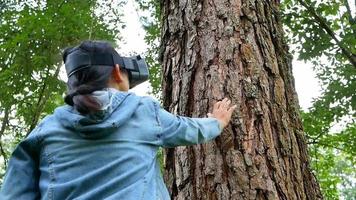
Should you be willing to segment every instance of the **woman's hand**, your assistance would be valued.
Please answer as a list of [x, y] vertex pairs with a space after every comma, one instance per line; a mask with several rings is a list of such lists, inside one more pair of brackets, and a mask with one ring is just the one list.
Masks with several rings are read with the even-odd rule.
[[233, 112], [237, 106], [236, 105], [230, 106], [231, 101], [228, 99], [226, 98], [221, 101], [219, 101], [214, 104], [212, 113], [207, 113], [208, 117], [212, 117], [217, 119], [220, 123], [223, 129], [224, 128], [228, 125], [229, 121], [230, 123], [231, 117]]

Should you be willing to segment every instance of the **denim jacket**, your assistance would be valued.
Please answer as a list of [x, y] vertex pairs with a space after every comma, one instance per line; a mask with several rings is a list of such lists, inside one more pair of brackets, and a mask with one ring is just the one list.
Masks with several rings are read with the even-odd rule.
[[97, 98], [102, 106], [100, 111], [94, 114], [86, 115], [81, 115], [71, 106], [66, 105], [56, 108], [53, 114], [46, 116], [32, 132], [23, 141], [18, 144], [11, 157], [0, 193], [0, 200], [20, 200], [43, 199], [55, 200], [76, 199], [91, 199], [95, 200], [104, 199], [147, 200], [171, 199], [163, 181], [157, 157], [157, 151], [159, 147], [172, 147], [202, 143], [211, 140], [220, 134], [221, 130], [219, 123], [215, 118], [191, 118], [172, 115], [160, 107], [159, 103], [148, 97], [140, 97], [133, 94], [109, 88], [104, 90], [94, 92], [93, 96]]

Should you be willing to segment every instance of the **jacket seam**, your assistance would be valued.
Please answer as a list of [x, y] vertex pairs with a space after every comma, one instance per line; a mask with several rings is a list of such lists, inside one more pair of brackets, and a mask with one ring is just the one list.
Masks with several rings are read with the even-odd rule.
[[157, 135], [160, 143], [162, 144], [160, 145], [163, 145], [163, 141], [162, 136], [163, 138], [162, 131], [162, 126], [161, 122], [159, 118], [159, 112], [160, 106], [156, 103], [158, 102], [153, 102], [154, 106], [155, 113], [156, 117], [157, 127], [158, 125], [158, 131]]
[[[41, 171], [40, 170], [40, 161], [41, 157], [42, 143], [43, 137], [41, 137], [41, 134], [40, 134], [42, 130], [43, 122], [39, 124], [38, 123], [37, 130], [35, 129], [33, 133], [34, 140], [35, 144], [34, 143], [36, 149], [35, 151], [38, 157], [35, 159], [37, 159], [36, 163], [37, 167], [37, 170]], [[41, 199], [42, 197], [42, 195], [39, 187], [40, 181], [40, 177], [36, 177], [38, 181], [38, 191], [37, 191], [40, 197]]]
[[54, 199], [54, 191], [53, 187], [54, 183], [53, 185], [55, 179], [55, 175], [53, 165], [52, 167], [53, 160], [50, 156], [50, 154], [47, 150], [47, 148], [44, 148], [44, 153], [46, 157], [47, 165], [48, 163], [49, 176], [49, 180], [48, 193], [48, 197], [50, 200]]

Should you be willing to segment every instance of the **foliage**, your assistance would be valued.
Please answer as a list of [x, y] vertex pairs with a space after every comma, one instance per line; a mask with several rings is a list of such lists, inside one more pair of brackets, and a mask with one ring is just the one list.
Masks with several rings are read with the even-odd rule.
[[145, 14], [141, 16], [141, 20], [143, 27], [146, 31], [145, 40], [149, 47], [147, 51], [146, 60], [149, 67], [150, 77], [149, 81], [152, 87], [152, 91], [155, 96], [160, 100], [161, 84], [161, 67], [158, 56], [159, 54], [160, 36], [161, 24], [160, 20], [161, 16], [161, 9], [159, 0], [135, 0], [138, 4], [141, 11], [145, 11]]
[[356, 190], [355, 182], [356, 174], [354, 157], [356, 153], [355, 145], [356, 137], [355, 121], [356, 113], [356, 98], [355, 94], [356, 88], [356, 67], [355, 63], [356, 57], [356, 45], [355, 30], [356, 32], [355, 16], [352, 16], [350, 6], [347, 0], [338, 1], [334, 0], [319, 1], [311, 0], [306, 1], [296, 0], [287, 0], [282, 3], [283, 18], [288, 38], [290, 44], [296, 46], [295, 53], [299, 54], [298, 59], [311, 62], [323, 89], [322, 95], [314, 100], [313, 106], [306, 112], [302, 113], [303, 124], [308, 138], [309, 148], [313, 166], [322, 189], [322, 191], [326, 199], [338, 199], [340, 195], [347, 199], [353, 198]]
[[[80, 40], [89, 39], [97, 39], [113, 41], [119, 38], [117, 27], [123, 24], [120, 19], [120, 8], [125, 1], [118, 1], [114, 4], [110, 1], [81, 1], [55, 0], [39, 1], [27, 0], [23, 1], [8, 0], [0, 2], [0, 81], [2, 85], [0, 92], [0, 152], [3, 159], [0, 163], [0, 179], [3, 174], [6, 161], [13, 147], [29, 132], [33, 129], [42, 117], [52, 112], [54, 108], [63, 103], [62, 97], [65, 91], [65, 83], [58, 77], [61, 73], [61, 63], [60, 52], [64, 47], [77, 44]], [[314, 0], [285, 0], [281, 5], [284, 23], [289, 43], [297, 47], [293, 53], [297, 53], [300, 60], [312, 62], [323, 89], [323, 95], [315, 100], [313, 106], [307, 111], [302, 113], [303, 124], [307, 135], [312, 164], [322, 188], [323, 193], [326, 199], [337, 199], [342, 196], [349, 200], [356, 196], [355, 181], [355, 154], [356, 128], [355, 121], [356, 98], [354, 93], [356, 89], [355, 52], [356, 45], [355, 30], [355, 19], [346, 0], [337, 1], [333, 0], [318, 1]], [[158, 57], [159, 53], [161, 20], [161, 6], [159, 0], [136, 0], [142, 13], [141, 20], [146, 31], [145, 40], [149, 46], [146, 59], [150, 67], [150, 81], [155, 95], [159, 97], [162, 73]], [[161, 150], [158, 157], [162, 157]]]
[[[0, 92], [0, 116], [1, 122], [0, 136], [2, 161], [0, 160], [2, 170], [1, 179], [9, 155], [15, 145], [37, 125], [38, 121], [46, 115], [53, 112], [54, 108], [64, 103], [62, 99], [66, 88], [65, 84], [60, 78], [62, 64], [60, 53], [65, 47], [76, 44], [85, 39], [96, 39], [113, 41], [119, 35], [116, 26], [108, 26], [105, 20], [115, 20], [118, 24], [120, 15], [112, 15], [109, 19], [107, 15], [111, 8], [107, 8], [105, 13], [95, 12], [99, 8], [104, 9], [107, 4], [95, 1], [56, 1], [52, 0], [42, 1], [9, 1], [1, 2], [0, 18], [0, 81], [2, 85]], [[114, 12], [116, 8], [111, 10]]]

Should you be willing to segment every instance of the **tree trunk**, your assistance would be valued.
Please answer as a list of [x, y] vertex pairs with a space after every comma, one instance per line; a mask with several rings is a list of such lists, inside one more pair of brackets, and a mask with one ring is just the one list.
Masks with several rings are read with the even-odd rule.
[[196, 117], [205, 117], [215, 102], [226, 97], [231, 98], [233, 103], [238, 105], [231, 123], [217, 139], [206, 144], [165, 150], [165, 180], [173, 199], [201, 199], [205, 200], [216, 199], [322, 199], [319, 186], [310, 169], [306, 144], [301, 121], [298, 111], [299, 107], [292, 74], [291, 57], [283, 40], [283, 32], [279, 12], [278, 2], [243, 0], [179, 0], [165, 1], [161, 0], [162, 16], [163, 17], [161, 59], [163, 66], [163, 103], [165, 108], [175, 114]]

